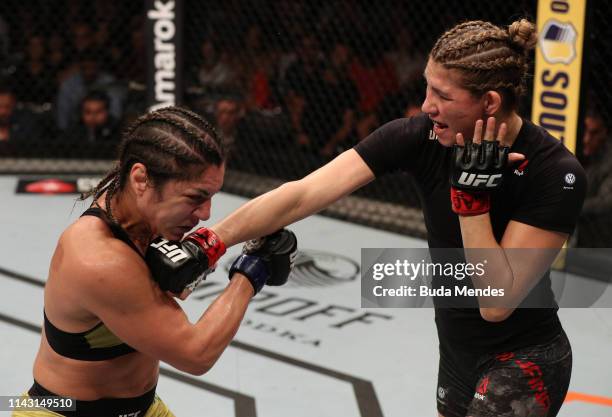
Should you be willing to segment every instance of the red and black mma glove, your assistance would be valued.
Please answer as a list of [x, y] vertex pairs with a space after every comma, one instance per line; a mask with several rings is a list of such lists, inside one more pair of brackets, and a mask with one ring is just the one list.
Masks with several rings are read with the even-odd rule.
[[246, 242], [243, 248], [243, 253], [232, 263], [229, 273], [229, 278], [232, 279], [234, 273], [239, 272], [245, 276], [253, 286], [255, 295], [259, 292], [264, 285], [280, 286], [286, 283], [293, 267], [297, 253], [297, 239], [294, 233], [286, 229], [282, 229], [272, 234], [258, 239], [254, 239]]
[[205, 228], [201, 228], [186, 236], [182, 241], [169, 241], [160, 237], [154, 240], [148, 248], [145, 257], [153, 278], [158, 284], [162, 290], [171, 292], [178, 295], [182, 294], [184, 290], [192, 292], [206, 276], [214, 271], [218, 260], [226, 251], [225, 245], [213, 231]]
[[490, 209], [490, 192], [500, 188], [503, 178], [503, 171], [507, 164], [508, 159], [509, 147], [505, 146], [500, 146], [498, 141], [484, 141], [480, 144], [469, 142], [462, 146], [455, 144], [453, 148], [453, 155], [451, 167], [451, 202], [453, 211], [462, 216], [472, 216], [487, 213]]

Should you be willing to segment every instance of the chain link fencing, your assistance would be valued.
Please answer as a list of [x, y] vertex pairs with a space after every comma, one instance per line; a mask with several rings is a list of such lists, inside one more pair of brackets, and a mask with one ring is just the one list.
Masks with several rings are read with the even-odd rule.
[[[535, 20], [537, 0], [502, 1], [452, 0], [441, 2], [385, 0], [376, 1], [270, 0], [208, 2], [185, 0], [182, 33], [184, 41], [184, 104], [214, 122], [231, 149], [226, 190], [251, 197], [285, 181], [301, 178], [367, 136], [372, 130], [390, 120], [418, 113], [424, 94], [423, 69], [432, 43], [447, 29], [464, 20], [482, 19], [504, 26], [523, 16]], [[125, 2], [91, 1], [31, 1], [3, 0], [0, 5], [0, 123], [3, 97], [13, 95], [15, 103], [8, 140], [0, 140], [0, 172], [40, 172], [40, 158], [57, 160], [55, 172], [77, 171], [91, 173], [111, 164], [122, 126], [146, 110], [146, 51], [144, 35], [144, 1]], [[373, 182], [330, 211], [334, 216], [390, 230], [425, 236], [418, 195], [410, 176], [396, 173]], [[592, 1], [586, 83], [604, 97], [597, 98], [605, 120], [610, 120], [612, 110], [609, 91], [610, 77], [606, 67], [610, 52], [602, 45], [610, 31], [607, 21], [609, 10], [602, 1]], [[529, 118], [531, 97], [528, 93], [519, 111]], [[69, 159], [83, 162], [79, 163], [64, 164]], [[3, 128], [0, 124], [0, 139], [4, 139]]]

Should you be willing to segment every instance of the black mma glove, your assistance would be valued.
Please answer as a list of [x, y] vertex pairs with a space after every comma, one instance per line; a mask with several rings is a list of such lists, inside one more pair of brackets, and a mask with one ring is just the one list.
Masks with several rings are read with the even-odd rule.
[[490, 208], [490, 192], [499, 188], [503, 178], [503, 171], [507, 164], [508, 159], [509, 147], [505, 146], [500, 146], [498, 141], [484, 141], [478, 144], [470, 142], [463, 146], [455, 144], [453, 148], [453, 154], [451, 170], [451, 200], [453, 212], [463, 216], [472, 216], [488, 212]]
[[282, 229], [274, 233], [265, 237], [251, 240], [246, 242], [243, 248], [243, 252], [233, 263], [229, 272], [230, 280], [235, 272], [239, 272], [248, 278], [254, 289], [256, 295], [264, 285], [269, 285], [278, 286], [286, 283], [293, 267], [295, 259], [297, 255], [297, 239], [294, 233], [286, 229]]
[[154, 240], [148, 248], [145, 259], [153, 277], [163, 291], [169, 291], [178, 295], [182, 294], [185, 290], [191, 293], [206, 276], [214, 271], [218, 260], [225, 252], [225, 246], [215, 233], [205, 228], [201, 228], [185, 237], [182, 242], [174, 241], [169, 241], [160, 237]]

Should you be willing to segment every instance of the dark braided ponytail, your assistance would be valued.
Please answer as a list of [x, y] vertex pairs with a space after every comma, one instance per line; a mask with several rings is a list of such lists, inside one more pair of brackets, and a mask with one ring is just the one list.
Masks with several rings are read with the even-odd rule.
[[139, 117], [124, 131], [116, 166], [107, 174], [93, 190], [81, 196], [82, 201], [92, 195], [95, 201], [106, 191], [106, 199], [105, 209], [110, 218], [114, 220], [110, 206], [113, 195], [123, 189], [132, 166], [136, 163], [141, 163], [146, 167], [148, 177], [158, 190], [169, 180], [189, 180], [195, 178], [210, 165], [221, 166], [225, 160], [225, 151], [220, 137], [210, 123], [196, 113], [181, 107], [171, 106], [154, 111]]

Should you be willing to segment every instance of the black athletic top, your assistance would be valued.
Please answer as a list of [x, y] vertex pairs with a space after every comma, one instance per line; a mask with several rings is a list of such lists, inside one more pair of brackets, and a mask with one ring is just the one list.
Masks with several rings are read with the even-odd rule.
[[[490, 214], [496, 240], [500, 241], [509, 221], [513, 220], [547, 230], [569, 233], [573, 231], [587, 189], [584, 170], [575, 157], [557, 140], [540, 127], [525, 119], [511, 150], [525, 155], [527, 162], [507, 168], [501, 189], [493, 193]], [[462, 238], [458, 217], [451, 209], [449, 177], [452, 148], [440, 145], [432, 129], [433, 124], [426, 114], [411, 118], [391, 121], [378, 129], [357, 145], [355, 149], [377, 176], [399, 170], [414, 175], [420, 193], [430, 248], [462, 248]], [[467, 348], [482, 353], [509, 350], [549, 341], [562, 330], [558, 319], [548, 272], [538, 284], [551, 300], [552, 308], [517, 308], [505, 321], [494, 323], [485, 321], [477, 308], [436, 308], [436, 321], [440, 343]]]
[[[88, 331], [77, 333], [72, 333], [66, 332], [54, 326], [48, 319], [45, 312], [44, 317], [45, 334], [48, 342], [55, 352], [63, 356], [78, 360], [93, 361], [107, 360], [121, 356], [135, 351], [136, 350], [124, 343], [119, 339], [101, 322]], [[116, 238], [126, 243], [140, 255], [140, 253], [127, 234], [120, 226], [110, 221], [103, 210], [97, 207], [92, 207], [85, 211], [82, 216], [89, 215], [98, 217], [106, 223]]]

